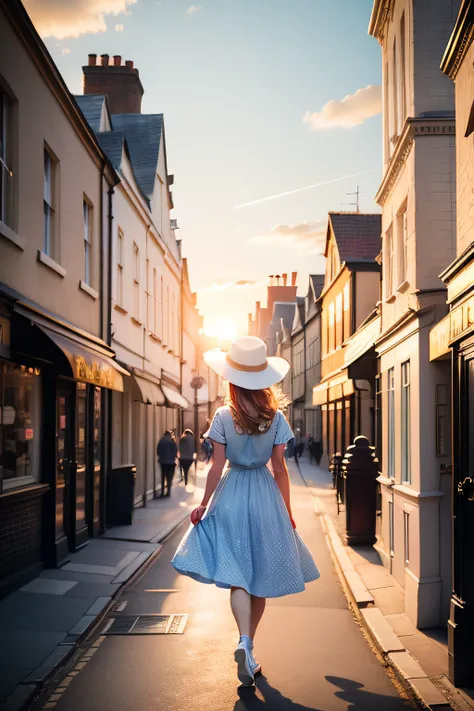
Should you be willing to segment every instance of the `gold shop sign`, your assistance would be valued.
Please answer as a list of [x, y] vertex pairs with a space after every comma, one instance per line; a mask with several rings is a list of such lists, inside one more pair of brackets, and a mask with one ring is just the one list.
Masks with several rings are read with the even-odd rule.
[[99, 386], [119, 391], [123, 391], [123, 380], [120, 373], [104, 361], [88, 360], [83, 356], [77, 356], [74, 357], [75, 371], [74, 375], [77, 380], [93, 384]]
[[458, 297], [466, 290], [473, 287], [474, 281], [474, 261], [465, 267], [452, 279], [447, 288], [448, 300], [447, 298], [449, 304]]
[[449, 354], [451, 344], [459, 339], [470, 331], [474, 326], [474, 295], [455, 308], [430, 331], [430, 361], [439, 359]]

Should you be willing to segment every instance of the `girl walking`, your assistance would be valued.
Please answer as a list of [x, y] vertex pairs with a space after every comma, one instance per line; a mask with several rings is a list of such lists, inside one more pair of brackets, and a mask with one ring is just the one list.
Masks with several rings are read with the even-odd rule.
[[[234, 655], [239, 679], [244, 686], [253, 684], [255, 675], [262, 670], [253, 655], [254, 636], [265, 609], [266, 598], [278, 597], [303, 591], [306, 583], [319, 578], [319, 572], [308, 549], [297, 532], [291, 509], [289, 476], [284, 456], [285, 444], [294, 436], [285, 418], [279, 410], [279, 401], [271, 386], [281, 381], [288, 371], [289, 365], [283, 358], [267, 358], [265, 343], [256, 337], [240, 337], [233, 342], [228, 353], [216, 348], [203, 355], [206, 363], [229, 383], [228, 405], [217, 410], [208, 434], [214, 446], [213, 462], [208, 474], [203, 501], [191, 514], [192, 525], [180, 543], [172, 562], [176, 570], [199, 581], [230, 589], [232, 611], [239, 629], [240, 639]], [[271, 472], [267, 465], [271, 459]]]

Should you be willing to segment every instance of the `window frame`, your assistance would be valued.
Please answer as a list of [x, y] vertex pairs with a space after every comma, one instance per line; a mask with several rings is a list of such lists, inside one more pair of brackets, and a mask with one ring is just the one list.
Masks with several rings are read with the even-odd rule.
[[[57, 198], [59, 162], [55, 155], [46, 142], [43, 145], [43, 253], [56, 261], [59, 261], [58, 248], [56, 237], [57, 229]], [[47, 175], [47, 168], [49, 168], [49, 175]]]
[[[0, 222], [13, 230], [15, 226], [15, 183], [16, 175], [14, 166], [15, 158], [15, 106], [16, 102], [12, 95], [7, 91], [0, 78], [0, 128], [2, 135], [0, 138]], [[9, 196], [8, 192], [9, 187], [12, 192]], [[4, 173], [6, 177], [4, 181], [3, 177]]]
[[391, 224], [385, 233], [383, 258], [384, 268], [385, 298], [387, 300], [393, 295], [395, 286], [394, 288], [393, 272], [394, 274], [393, 263], [394, 252], [393, 243], [393, 224]]
[[116, 291], [115, 298], [117, 307], [124, 308], [124, 273], [123, 257], [124, 251], [124, 234], [122, 229], [118, 226], [116, 244]]
[[396, 458], [395, 455], [396, 437], [395, 426], [395, 367], [390, 367], [387, 372], [387, 412], [388, 416], [387, 421], [387, 474], [388, 478], [395, 479]]
[[132, 287], [133, 291], [132, 306], [132, 318], [138, 323], [140, 323], [140, 249], [137, 243], [134, 240], [132, 245], [133, 255], [133, 260]]
[[401, 381], [400, 385], [401, 391], [401, 405], [400, 409], [401, 423], [401, 481], [405, 484], [411, 484], [412, 480], [411, 463], [411, 433], [410, 429], [411, 425], [410, 418], [410, 400], [411, 396], [410, 381], [411, 371], [409, 359], [401, 364]]
[[84, 233], [83, 237], [84, 243], [84, 283], [93, 288], [93, 227], [93, 207], [92, 203], [84, 193], [83, 198], [83, 219]]

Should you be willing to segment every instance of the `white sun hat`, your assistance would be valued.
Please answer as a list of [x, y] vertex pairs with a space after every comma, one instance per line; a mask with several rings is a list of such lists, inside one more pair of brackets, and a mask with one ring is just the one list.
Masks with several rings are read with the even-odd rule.
[[267, 357], [267, 346], [261, 339], [251, 336], [242, 336], [233, 341], [228, 351], [217, 348], [204, 352], [203, 357], [207, 365], [225, 380], [233, 384], [249, 390], [258, 390], [267, 388], [281, 381], [289, 371], [290, 365], [286, 360], [280, 357]]

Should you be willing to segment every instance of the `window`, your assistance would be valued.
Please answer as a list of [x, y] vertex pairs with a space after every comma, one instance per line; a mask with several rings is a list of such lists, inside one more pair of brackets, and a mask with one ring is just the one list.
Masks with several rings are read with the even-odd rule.
[[41, 406], [41, 388], [40, 373], [39, 369], [0, 361], [0, 490], [14, 488], [40, 479]]
[[407, 213], [406, 206], [397, 214], [397, 269], [398, 285], [400, 285], [406, 281], [407, 257]]
[[342, 318], [343, 296], [340, 292], [336, 297], [336, 305], [335, 309], [336, 313], [336, 347], [339, 348], [342, 344], [343, 340], [343, 323]]
[[13, 226], [13, 164], [12, 151], [13, 153], [12, 126], [13, 103], [8, 95], [0, 88], [0, 221], [12, 228]]
[[385, 288], [385, 298], [388, 299], [393, 293], [394, 286], [393, 283], [393, 229], [391, 225], [385, 236], [385, 247], [383, 256]]
[[387, 386], [388, 424], [388, 478], [395, 478], [395, 402], [394, 397], [395, 393], [394, 376], [394, 368], [388, 369], [387, 378]]
[[436, 385], [436, 456], [450, 456], [450, 423], [451, 419], [450, 414], [450, 399], [448, 386], [443, 384]]
[[404, 551], [405, 565], [409, 567], [410, 558], [409, 535], [409, 519], [410, 517], [408, 512], [404, 511]]
[[88, 200], [84, 197], [83, 202], [83, 211], [84, 233], [84, 282], [90, 286], [92, 285], [92, 207]]
[[133, 244], [133, 308], [132, 316], [138, 323], [140, 320], [140, 253], [139, 248], [135, 242]]
[[328, 352], [334, 350], [335, 326], [335, 305], [333, 301], [329, 305], [329, 333], [328, 348]]
[[393, 501], [388, 501], [389, 519], [389, 542], [390, 554], [392, 558], [394, 555], [394, 508]]
[[406, 117], [406, 54], [405, 56], [406, 49], [405, 26], [405, 13], [403, 13], [401, 18], [400, 27], [400, 60], [399, 83], [399, 89], [400, 127], [403, 127]]
[[397, 49], [396, 40], [395, 38], [393, 43], [392, 66], [392, 132], [391, 139], [394, 146], [399, 136], [398, 123], [399, 116], [398, 111], [398, 94], [399, 88], [398, 84]]
[[382, 399], [381, 376], [377, 374], [375, 383], [376, 387], [375, 410], [375, 439], [376, 455], [379, 462], [379, 467], [381, 466], [382, 444]]
[[385, 63], [384, 67], [383, 84], [383, 121], [385, 158], [385, 162], [389, 161], [392, 151], [392, 145], [390, 141], [390, 118], [389, 95], [389, 72], [388, 63]]
[[46, 147], [44, 149], [44, 194], [43, 198], [44, 224], [43, 249], [44, 253], [50, 257], [55, 258], [56, 247], [55, 243], [56, 215], [55, 209], [56, 205], [55, 195], [56, 187], [57, 161]]
[[124, 236], [122, 231], [120, 228], [117, 233], [117, 240], [116, 263], [117, 267], [116, 278], [116, 304], [123, 308], [124, 304], [123, 285], [123, 262]]
[[411, 457], [410, 434], [410, 362], [408, 361], [402, 364], [401, 371], [402, 378], [401, 381], [401, 436], [402, 458], [401, 464], [402, 474], [402, 481], [406, 483], [411, 483], [411, 466], [410, 461]]

